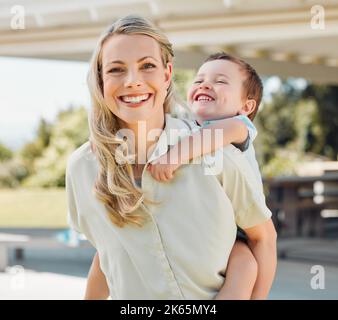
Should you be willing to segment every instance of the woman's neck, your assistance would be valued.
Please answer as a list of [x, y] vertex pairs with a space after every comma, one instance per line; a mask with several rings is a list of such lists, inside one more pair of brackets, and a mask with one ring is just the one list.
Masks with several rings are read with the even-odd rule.
[[122, 127], [129, 129], [133, 131], [134, 139], [134, 145], [135, 143], [134, 149], [136, 156], [136, 163], [140, 164], [144, 164], [147, 162], [148, 158], [156, 145], [157, 141], [163, 130], [165, 126], [165, 118], [164, 116], [158, 119], [150, 119], [142, 121], [139, 121], [135, 123], [124, 123]]

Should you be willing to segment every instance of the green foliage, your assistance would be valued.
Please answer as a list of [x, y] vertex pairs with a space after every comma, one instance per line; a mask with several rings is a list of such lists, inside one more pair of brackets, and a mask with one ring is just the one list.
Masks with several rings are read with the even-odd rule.
[[186, 101], [187, 93], [188, 89], [192, 82], [196, 72], [193, 70], [188, 70], [176, 69], [175, 72], [174, 77], [174, 81], [176, 89], [180, 98], [184, 101]]
[[13, 152], [8, 148], [4, 145], [0, 143], [0, 162], [5, 162], [3, 161], [10, 160], [13, 156]]
[[314, 125], [312, 129], [309, 133], [309, 137], [308, 150], [327, 157], [333, 160], [338, 160], [338, 86], [323, 86], [309, 85], [303, 93], [303, 98], [308, 101], [312, 101], [316, 106], [316, 115], [314, 119]]
[[0, 188], [14, 188], [19, 186], [21, 182], [28, 174], [27, 169], [23, 164], [18, 158], [14, 158], [9, 161], [1, 163], [0, 164]]
[[52, 127], [50, 133], [49, 138], [43, 141], [48, 141], [48, 145], [43, 149], [41, 154], [36, 158], [34, 160], [34, 172], [24, 180], [23, 185], [29, 187], [61, 187], [65, 186], [65, 172], [67, 160], [70, 153], [82, 144], [88, 139], [89, 135], [87, 116], [87, 111], [83, 108], [80, 109], [64, 111], [59, 114], [55, 123]]
[[337, 160], [338, 148], [338, 86], [321, 86], [309, 85], [304, 91], [294, 88], [292, 81], [282, 82], [280, 90], [272, 96], [272, 100], [264, 103], [255, 121], [259, 134], [255, 142], [256, 150], [263, 174], [267, 176], [293, 174], [295, 169], [296, 165], [305, 159], [307, 155], [321, 155], [333, 160]]

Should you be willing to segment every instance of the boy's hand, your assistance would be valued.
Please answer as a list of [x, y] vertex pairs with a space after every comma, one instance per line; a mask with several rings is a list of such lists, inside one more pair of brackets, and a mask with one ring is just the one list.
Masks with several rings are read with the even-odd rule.
[[175, 162], [173, 158], [172, 161], [174, 163], [170, 163], [170, 152], [168, 152], [148, 165], [148, 170], [151, 174], [154, 179], [160, 182], [164, 182], [169, 181], [173, 178], [174, 174], [175, 171], [179, 168], [181, 164], [176, 160]]

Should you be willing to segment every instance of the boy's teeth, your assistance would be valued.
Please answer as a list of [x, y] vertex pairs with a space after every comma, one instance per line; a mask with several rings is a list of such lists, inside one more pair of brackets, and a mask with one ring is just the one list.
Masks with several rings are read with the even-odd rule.
[[133, 96], [123, 96], [121, 97], [122, 101], [129, 103], [138, 103], [144, 100], [147, 100], [148, 99], [150, 94], [143, 94], [145, 95]]
[[213, 100], [209, 97], [205, 96], [203, 96], [202, 95], [198, 97], [198, 101], [211, 101]]

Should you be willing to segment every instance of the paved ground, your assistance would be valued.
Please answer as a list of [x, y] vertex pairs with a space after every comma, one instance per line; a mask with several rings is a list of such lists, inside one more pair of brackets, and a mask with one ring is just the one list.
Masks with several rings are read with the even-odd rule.
[[[10, 266], [5, 273], [0, 273], [0, 299], [82, 299], [84, 293], [86, 282], [86, 277], [94, 251], [90, 249], [72, 250], [44, 250], [30, 249], [25, 252], [25, 259], [22, 261], [15, 261], [13, 252], [10, 253]], [[311, 261], [279, 260], [277, 275], [270, 295], [270, 299], [338, 299], [338, 264], [333, 264], [321, 263], [317, 261]], [[319, 289], [315, 290], [311, 288], [311, 278], [317, 275], [311, 273], [311, 266], [321, 264], [324, 269], [324, 281], [325, 289]], [[14, 267], [19, 264], [24, 267]]]
[[312, 279], [314, 277], [318, 277], [318, 269], [312, 270], [316, 273], [311, 273], [311, 267], [318, 265], [318, 262], [305, 262], [285, 260], [279, 260], [278, 265], [277, 272], [273, 287], [270, 294], [270, 299], [292, 299], [310, 300], [314, 299], [318, 300], [323, 299], [338, 299], [338, 265], [319, 264], [323, 267], [324, 273], [323, 283], [324, 285], [324, 289], [313, 289], [311, 286], [311, 281], [317, 283], [316, 278]]

